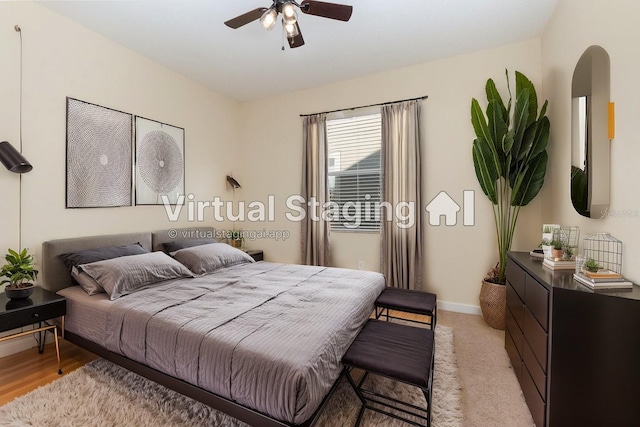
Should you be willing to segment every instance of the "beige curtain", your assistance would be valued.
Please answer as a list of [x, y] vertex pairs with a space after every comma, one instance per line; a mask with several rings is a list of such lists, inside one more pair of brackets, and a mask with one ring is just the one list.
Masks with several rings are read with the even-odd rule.
[[[307, 203], [313, 198], [320, 207], [329, 201], [329, 192], [327, 182], [327, 163], [326, 114], [318, 114], [304, 117], [303, 132], [304, 137], [303, 158], [302, 196]], [[310, 212], [308, 206], [305, 202], [306, 217], [302, 223], [301, 254], [301, 263], [307, 265], [330, 266], [330, 249], [329, 245], [330, 229], [330, 222], [322, 220], [321, 211]]]
[[[381, 214], [382, 243], [381, 248], [381, 272], [385, 275], [388, 286], [421, 290], [422, 280], [422, 231], [421, 186], [422, 178], [419, 121], [419, 100], [396, 103], [383, 106], [382, 113], [382, 158], [383, 180], [383, 200], [391, 204], [391, 211], [383, 208]], [[400, 203], [414, 206], [403, 208], [402, 215], [411, 214], [413, 224], [407, 228], [403, 228], [397, 224], [396, 208]], [[403, 224], [410, 225], [411, 219]]]

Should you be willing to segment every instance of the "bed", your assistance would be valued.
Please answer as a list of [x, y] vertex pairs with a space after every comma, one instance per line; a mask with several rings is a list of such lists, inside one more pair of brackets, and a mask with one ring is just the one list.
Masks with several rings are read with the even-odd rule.
[[[145, 251], [158, 250], [176, 238], [167, 230], [150, 233], [138, 233], [56, 240], [43, 243], [42, 276], [43, 287], [66, 296], [65, 338], [103, 357], [179, 392], [203, 402], [251, 425], [270, 426], [312, 425], [341, 373], [341, 358], [372, 312], [374, 301], [385, 286], [384, 278], [378, 273], [342, 269], [261, 262], [233, 262], [206, 274], [165, 280], [141, 287], [112, 300], [105, 293], [90, 295], [74, 283], [61, 255], [98, 247], [139, 244]], [[183, 252], [190, 253], [186, 263], [194, 272], [202, 265], [200, 254], [230, 248], [223, 244], [209, 244], [174, 253], [177, 260]], [[125, 259], [160, 258], [160, 252], [149, 255], [121, 258], [114, 264], [119, 267]], [[137, 278], [136, 265], [119, 269]], [[197, 237], [212, 230], [203, 228], [191, 236]], [[85, 271], [93, 273], [92, 265], [85, 265]], [[187, 262], [195, 256], [197, 265]], [[235, 251], [232, 256], [243, 257]]]

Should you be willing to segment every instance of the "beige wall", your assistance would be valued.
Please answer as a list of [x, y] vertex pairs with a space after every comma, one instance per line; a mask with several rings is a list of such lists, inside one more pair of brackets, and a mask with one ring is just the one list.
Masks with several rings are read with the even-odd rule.
[[[637, 165], [640, 158], [640, 144], [638, 144], [637, 127], [640, 116], [640, 107], [637, 101], [640, 90], [640, 53], [637, 42], [640, 37], [640, 28], [637, 24], [637, 18], [640, 14], [640, 2], [620, 0], [605, 2], [597, 0], [561, 0], [542, 38], [542, 61], [544, 92], [550, 103], [549, 114], [552, 125], [550, 157], [551, 161], [546, 188], [543, 199], [543, 220], [548, 222], [580, 226], [582, 236], [596, 232], [608, 232], [623, 241], [623, 272], [631, 281], [640, 282], [640, 266], [636, 261], [640, 255], [640, 199], [638, 191], [640, 183], [640, 170]], [[611, 100], [616, 103], [616, 137], [611, 143], [610, 159], [611, 171], [609, 216], [604, 219], [591, 219], [582, 217], [575, 212], [570, 202], [571, 124], [571, 80], [574, 69], [582, 53], [591, 45], [600, 45], [608, 52], [611, 64], [610, 82], [611, 90]]]
[[[238, 174], [244, 187], [238, 192], [244, 200], [265, 200], [270, 193], [276, 197], [276, 222], [263, 224], [243, 224], [245, 228], [288, 230], [292, 235], [286, 242], [263, 240], [248, 243], [249, 246], [263, 248], [268, 261], [299, 262], [300, 224], [285, 220], [285, 199], [292, 194], [298, 194], [301, 185], [302, 125], [300, 114], [317, 112], [428, 95], [422, 106], [424, 187], [423, 207], [441, 191], [445, 191], [462, 206], [463, 190], [476, 190], [475, 227], [463, 227], [461, 211], [456, 226], [429, 226], [425, 214], [425, 244], [424, 281], [426, 289], [437, 293], [440, 300], [464, 305], [477, 306], [480, 283], [487, 271], [497, 260], [496, 240], [491, 205], [479, 188], [474, 172], [471, 154], [473, 131], [470, 122], [470, 104], [472, 96], [484, 100], [484, 86], [487, 78], [492, 77], [500, 89], [506, 91], [504, 69], [523, 71], [541, 89], [541, 52], [539, 39], [433, 62], [317, 88], [242, 104], [242, 162]], [[358, 269], [358, 260], [364, 260], [366, 270], [379, 270], [379, 234], [333, 233], [331, 237], [334, 265]], [[540, 242], [541, 202], [535, 200], [522, 211], [513, 249], [529, 250]]]
[[[204, 87], [32, 2], [0, 2], [0, 53], [2, 57], [0, 72], [0, 140], [9, 140], [15, 147], [19, 147], [19, 35], [13, 29], [17, 23], [22, 29], [24, 51], [23, 100], [23, 153], [35, 168], [23, 176], [23, 247], [29, 247], [39, 265], [40, 248], [43, 241], [56, 238], [168, 228], [172, 227], [162, 206], [149, 206], [100, 209], [65, 209], [66, 96], [72, 97], [185, 128], [186, 192], [195, 194], [197, 199], [209, 200], [215, 195], [231, 200], [224, 176], [229, 173], [236, 155], [238, 127], [238, 104]], [[2, 169], [0, 173], [0, 192], [2, 199], [0, 218], [0, 253], [18, 246], [18, 210], [19, 176]], [[6, 341], [0, 347], [0, 357], [31, 347], [35, 343], [30, 337]], [[179, 224], [187, 226], [186, 215], [182, 214]]]
[[[158, 229], [171, 227], [162, 206], [149, 206], [96, 209], [65, 209], [65, 176], [66, 96], [72, 97], [185, 128], [186, 192], [195, 194], [198, 200], [210, 200], [215, 195], [232, 199], [224, 179], [236, 158], [239, 104], [204, 87], [32, 2], [0, 2], [0, 51], [3, 57], [0, 72], [0, 140], [8, 140], [17, 147], [19, 140], [19, 35], [14, 30], [15, 23], [21, 25], [24, 42], [24, 88], [23, 135], [24, 153], [34, 167], [33, 171], [23, 176], [23, 245], [38, 252], [43, 241], [56, 238]], [[0, 250], [18, 246], [18, 176], [3, 169], [0, 173], [0, 191], [3, 197], [0, 227]], [[184, 213], [180, 223], [188, 226]]]

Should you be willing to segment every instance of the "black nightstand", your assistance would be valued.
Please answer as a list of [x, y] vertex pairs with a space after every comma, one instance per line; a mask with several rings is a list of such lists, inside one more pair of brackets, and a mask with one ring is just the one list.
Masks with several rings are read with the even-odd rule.
[[[7, 298], [3, 291], [0, 295], [0, 332], [6, 331], [19, 328], [26, 326], [38, 324], [38, 328], [6, 336], [0, 338], [0, 342], [10, 339], [31, 334], [36, 332], [40, 334], [39, 347], [39, 352], [42, 353], [44, 349], [46, 331], [51, 331], [53, 332], [59, 366], [60, 366], [60, 357], [57, 330], [57, 326], [48, 323], [47, 321], [58, 317], [62, 318], [62, 328], [64, 331], [64, 317], [66, 314], [66, 299], [63, 297], [39, 287], [35, 287], [33, 293], [29, 298], [14, 300]], [[59, 367], [59, 374], [63, 373]]]
[[246, 253], [253, 258], [256, 262], [259, 261], [263, 261], [263, 251], [261, 250], [247, 250]]

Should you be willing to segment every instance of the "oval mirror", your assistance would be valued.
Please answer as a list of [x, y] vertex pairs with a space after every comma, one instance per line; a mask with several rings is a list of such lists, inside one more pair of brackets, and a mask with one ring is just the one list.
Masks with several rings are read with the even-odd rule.
[[608, 106], [610, 99], [610, 62], [608, 53], [600, 46], [591, 46], [584, 52], [575, 68], [572, 81], [572, 116], [571, 195], [572, 203], [577, 212], [586, 217], [601, 218], [606, 214], [609, 204], [610, 156], [608, 133]]

